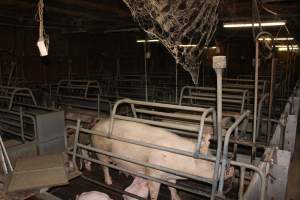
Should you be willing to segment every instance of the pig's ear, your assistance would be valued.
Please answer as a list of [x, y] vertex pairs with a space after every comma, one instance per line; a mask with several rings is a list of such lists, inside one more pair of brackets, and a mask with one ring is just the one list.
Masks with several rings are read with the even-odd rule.
[[80, 199], [79, 198], [79, 195], [76, 195], [76, 200]]

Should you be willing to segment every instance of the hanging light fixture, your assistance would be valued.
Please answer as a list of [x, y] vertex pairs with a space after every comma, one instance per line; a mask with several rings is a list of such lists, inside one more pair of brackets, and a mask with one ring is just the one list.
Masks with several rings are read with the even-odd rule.
[[135, 42], [140, 43], [159, 43], [159, 40], [157, 39], [150, 39], [148, 40], [138, 40]]
[[260, 24], [258, 23], [248, 23], [250, 22], [242, 23], [224, 23], [223, 26], [225, 28], [246, 28], [257, 27], [261, 26], [264, 27], [281, 26], [285, 25], [287, 23], [284, 21], [276, 21], [272, 22], [261, 22]]
[[[292, 37], [281, 37], [283, 38], [279, 37], [281, 38], [274, 38], [274, 41], [292, 41], [295, 39]], [[265, 38], [260, 38], [257, 40], [261, 41], [266, 40], [267, 41], [271, 41], [271, 38], [267, 37]]]
[[44, 6], [43, 0], [39, 0], [37, 7], [37, 13], [39, 24], [39, 38], [37, 44], [39, 51], [41, 56], [46, 56], [48, 55], [49, 41], [49, 36], [45, 33], [44, 24], [43, 16]]

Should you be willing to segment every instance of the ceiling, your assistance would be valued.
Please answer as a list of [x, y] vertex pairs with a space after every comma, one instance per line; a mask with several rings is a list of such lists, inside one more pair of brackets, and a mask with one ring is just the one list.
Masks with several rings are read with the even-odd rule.
[[[97, 32], [101, 32], [109, 30], [129, 29], [130, 30], [138, 28], [131, 18], [129, 9], [126, 6], [121, 0], [48, 0], [44, 0], [45, 6], [45, 17], [46, 27], [50, 29], [61, 29], [65, 31]], [[274, 20], [279, 19], [287, 21], [287, 26], [292, 35], [298, 37], [300, 36], [300, 0], [261, 0], [259, 4], [259, 9], [262, 20]], [[35, 19], [36, 7], [37, 0], [2, 0], [0, 3], [0, 25], [7, 26], [33, 27], [39, 25]], [[221, 0], [219, 10], [219, 18], [221, 22], [236, 21], [251, 21], [252, 17], [252, 0]], [[248, 31], [243, 31], [239, 36], [243, 36]], [[278, 32], [278, 29], [270, 31]], [[282, 34], [286, 34], [285, 29]]]

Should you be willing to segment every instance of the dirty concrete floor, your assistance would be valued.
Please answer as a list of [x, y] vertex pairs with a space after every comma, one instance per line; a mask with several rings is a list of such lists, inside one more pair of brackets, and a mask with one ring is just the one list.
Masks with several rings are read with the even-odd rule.
[[300, 121], [298, 118], [298, 123], [297, 134], [296, 138], [295, 149], [291, 166], [289, 174], [288, 182], [287, 197], [286, 199], [289, 200], [299, 200], [300, 198], [300, 174]]

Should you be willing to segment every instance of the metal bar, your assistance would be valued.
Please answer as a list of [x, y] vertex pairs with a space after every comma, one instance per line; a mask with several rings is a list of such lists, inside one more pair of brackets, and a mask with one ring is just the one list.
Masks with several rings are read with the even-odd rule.
[[[217, 94], [215, 93], [210, 93], [208, 92], [206, 93], [192, 92], [192, 96], [205, 97], [214, 97], [214, 100], [217, 96]], [[226, 99], [230, 99], [241, 100], [243, 99], [243, 96], [239, 95], [237, 95], [223, 94], [222, 97]], [[215, 92], [217, 91], [212, 91]], [[242, 92], [241, 94], [243, 94]]]
[[2, 151], [4, 155], [3, 155], [6, 160], [6, 161], [8, 165], [8, 169], [9, 167], [10, 172], [13, 172], [13, 168], [9, 158], [8, 154], [6, 150], [6, 148], [4, 144], [1, 135], [0, 137], [0, 144], [2, 148]]
[[78, 169], [78, 167], [76, 161], [76, 157], [78, 146], [79, 139], [80, 129], [80, 124], [81, 122], [79, 118], [77, 121], [76, 129], [74, 130], [76, 130], [75, 134], [74, 143], [73, 151], [74, 153], [72, 157], [72, 161], [76, 169]]
[[[183, 106], [171, 104], [157, 103], [151, 102], [147, 102], [139, 101], [128, 99], [121, 99], [116, 102], [114, 106], [114, 109], [118, 107], [119, 105], [120, 104], [125, 103], [138, 105], [143, 106], [155, 107], [162, 108], [166, 108], [180, 110], [192, 111], [199, 112], [205, 112], [206, 110], [213, 109], [211, 108], [201, 108], [197, 107]], [[113, 114], [116, 113], [114, 110]]]
[[199, 116], [193, 115], [184, 115], [181, 113], [171, 113], [155, 111], [151, 110], [141, 109], [136, 109], [136, 112], [139, 113], [149, 114], [154, 115], [166, 117], [177, 118], [181, 119], [192, 120], [199, 121]]
[[21, 134], [21, 138], [24, 144], [26, 141], [24, 135], [24, 131], [23, 116], [23, 109], [24, 108], [20, 107], [20, 126]]
[[[77, 143], [77, 147], [81, 148], [101, 154], [121, 160], [135, 164], [149, 168], [150, 168], [161, 171], [167, 173], [180, 176], [180, 177], [187, 178], [191, 179], [208, 183], [212, 184], [212, 179], [208, 178], [201, 177], [176, 170], [158, 165], [140, 161], [139, 160], [121, 156], [104, 150], [98, 149], [81, 144]], [[87, 158], [86, 156], [82, 155], [82, 157]]]
[[271, 129], [271, 121], [270, 121], [272, 113], [273, 101], [274, 84], [275, 80], [274, 78], [276, 75], [275, 76], [276, 64], [276, 59], [273, 54], [272, 60], [271, 73], [270, 88], [269, 103], [268, 118], [267, 135], [267, 143], [268, 145], [270, 141]]
[[259, 58], [259, 41], [257, 36], [256, 40], [256, 44], [255, 59], [255, 83], [254, 94], [255, 92], [254, 101], [254, 111], [253, 115], [254, 115], [253, 127], [254, 137], [258, 136], [257, 135], [256, 130], [257, 132], [257, 112], [258, 96], [258, 73], [260, 61]]
[[[182, 150], [180, 150], [168, 147], [160, 146], [152, 144], [124, 138], [118, 137], [112, 135], [110, 138], [107, 134], [108, 133], [103, 133], [86, 129], [80, 128], [80, 131], [83, 132], [95, 135], [113, 140], [114, 140], [131, 144], [133, 144], [149, 148], [155, 149], [172, 153], [179, 154], [181, 155], [195, 158], [195, 155], [194, 152], [190, 152]], [[201, 159], [209, 161], [215, 161], [215, 157], [213, 156], [201, 154], [198, 158], [197, 156], [196, 159]], [[76, 129], [78, 127], [71, 126], [67, 126], [70, 128]]]
[[[205, 120], [210, 113], [210, 110], [208, 110], [202, 114], [198, 134], [198, 138], [195, 152], [195, 156], [198, 157], [200, 156], [200, 150], [202, 139], [204, 126]], [[216, 120], [216, 121], [213, 121], [213, 124], [217, 124], [217, 118], [213, 117], [213, 120]], [[213, 116], [214, 116], [215, 116], [215, 112], [212, 108], [211, 112], [212, 110]], [[218, 129], [217, 130], [218, 132]], [[219, 136], [219, 133], [218, 134]]]
[[259, 168], [253, 165], [248, 164], [235, 161], [230, 161], [230, 164], [234, 166], [244, 167], [252, 170], [256, 172], [259, 176], [261, 180], [261, 187], [260, 196], [260, 200], [265, 200], [266, 181], [266, 176], [264, 172]]
[[[188, 99], [191, 101], [190, 104], [192, 104], [192, 99], [193, 100], [202, 100], [216, 102], [216, 98], [212, 98], [217, 96], [216, 95], [216, 88], [208, 87], [200, 87], [188, 86], [184, 86], [181, 90], [179, 102], [179, 105], [182, 105], [184, 99]], [[248, 90], [234, 89], [223, 88], [223, 93], [225, 92], [229, 94], [223, 94], [222, 97], [222, 101], [225, 103], [234, 103], [239, 104], [241, 105], [239, 109], [241, 114], [244, 110], [245, 105], [248, 95], [249, 91]], [[185, 91], [189, 91], [187, 96], [186, 94], [185, 96]], [[238, 95], [234, 95], [231, 93], [240, 94]], [[188, 102], [187, 105], [189, 105]]]
[[230, 138], [230, 137], [232, 133], [240, 124], [240, 123], [250, 115], [250, 111], [245, 111], [247, 112], [243, 113], [227, 131], [225, 136], [223, 148], [223, 156], [222, 161], [221, 172], [219, 186], [219, 193], [222, 194], [223, 194], [224, 180], [225, 176], [225, 172], [228, 158], [227, 159], [228, 150], [228, 146]]
[[137, 115], [136, 110], [134, 104], [130, 104], [130, 105], [134, 118], [137, 118]]
[[[214, 98], [205, 97], [193, 96], [183, 96], [183, 99], [188, 99], [199, 100], [212, 101], [216, 101], [216, 99]], [[241, 100], [227, 99], [222, 99], [222, 102], [231, 103], [242, 103], [242, 102]]]
[[245, 172], [245, 167], [241, 167], [240, 170], [240, 178], [239, 193], [239, 199], [242, 200], [243, 198], [244, 190], [244, 186]]
[[264, 102], [267, 98], [269, 95], [270, 94], [265, 94], [260, 100], [258, 105], [258, 109], [257, 124], [257, 128], [255, 134], [256, 132], [255, 138], [258, 138], [260, 134], [260, 127], [261, 119], [262, 111], [262, 107]]
[[219, 177], [219, 171], [221, 155], [222, 141], [222, 82], [223, 68], [220, 68], [214, 67], [217, 77], [217, 128], [218, 141], [217, 154], [215, 167], [214, 174], [214, 180], [212, 188], [211, 199], [212, 200], [214, 199], [217, 188], [218, 181]]
[[145, 99], [148, 103], [148, 87], [147, 72], [147, 52], [148, 54], [147, 49], [147, 42], [145, 42], [144, 45], [144, 70], [145, 86]]
[[124, 116], [118, 115], [114, 115], [113, 118], [116, 119], [124, 120], [129, 121], [141, 123], [149, 124], [151, 125], [163, 127], [176, 129], [189, 131], [193, 132], [197, 132], [199, 130], [199, 126], [190, 126], [192, 125], [186, 126], [181, 124], [177, 124], [173, 122], [172, 122], [155, 121], [146, 119], [135, 118]]
[[0, 90], [5, 90], [4, 93], [0, 98], [5, 99], [10, 99], [8, 109], [11, 110], [14, 103], [16, 103], [14, 100], [16, 96], [26, 97], [30, 97], [34, 106], [37, 106], [37, 103], [34, 96], [32, 92], [29, 88], [20, 88], [14, 87], [0, 86]]
[[176, 58], [175, 73], [175, 102], [178, 103], [178, 62]]
[[160, 183], [174, 188], [185, 191], [195, 194], [200, 195], [206, 197], [210, 197], [210, 195], [208, 193], [197, 190], [194, 190], [186, 187], [180, 186], [170, 182], [157, 178], [139, 173], [128, 170], [117, 166], [112, 164], [108, 164], [104, 162], [95, 159], [89, 158], [85, 158], [84, 156], [77, 154], [76, 157], [88, 160], [89, 161], [102, 165], [103, 165], [116, 170], [125, 172], [126, 173], [146, 179]]

